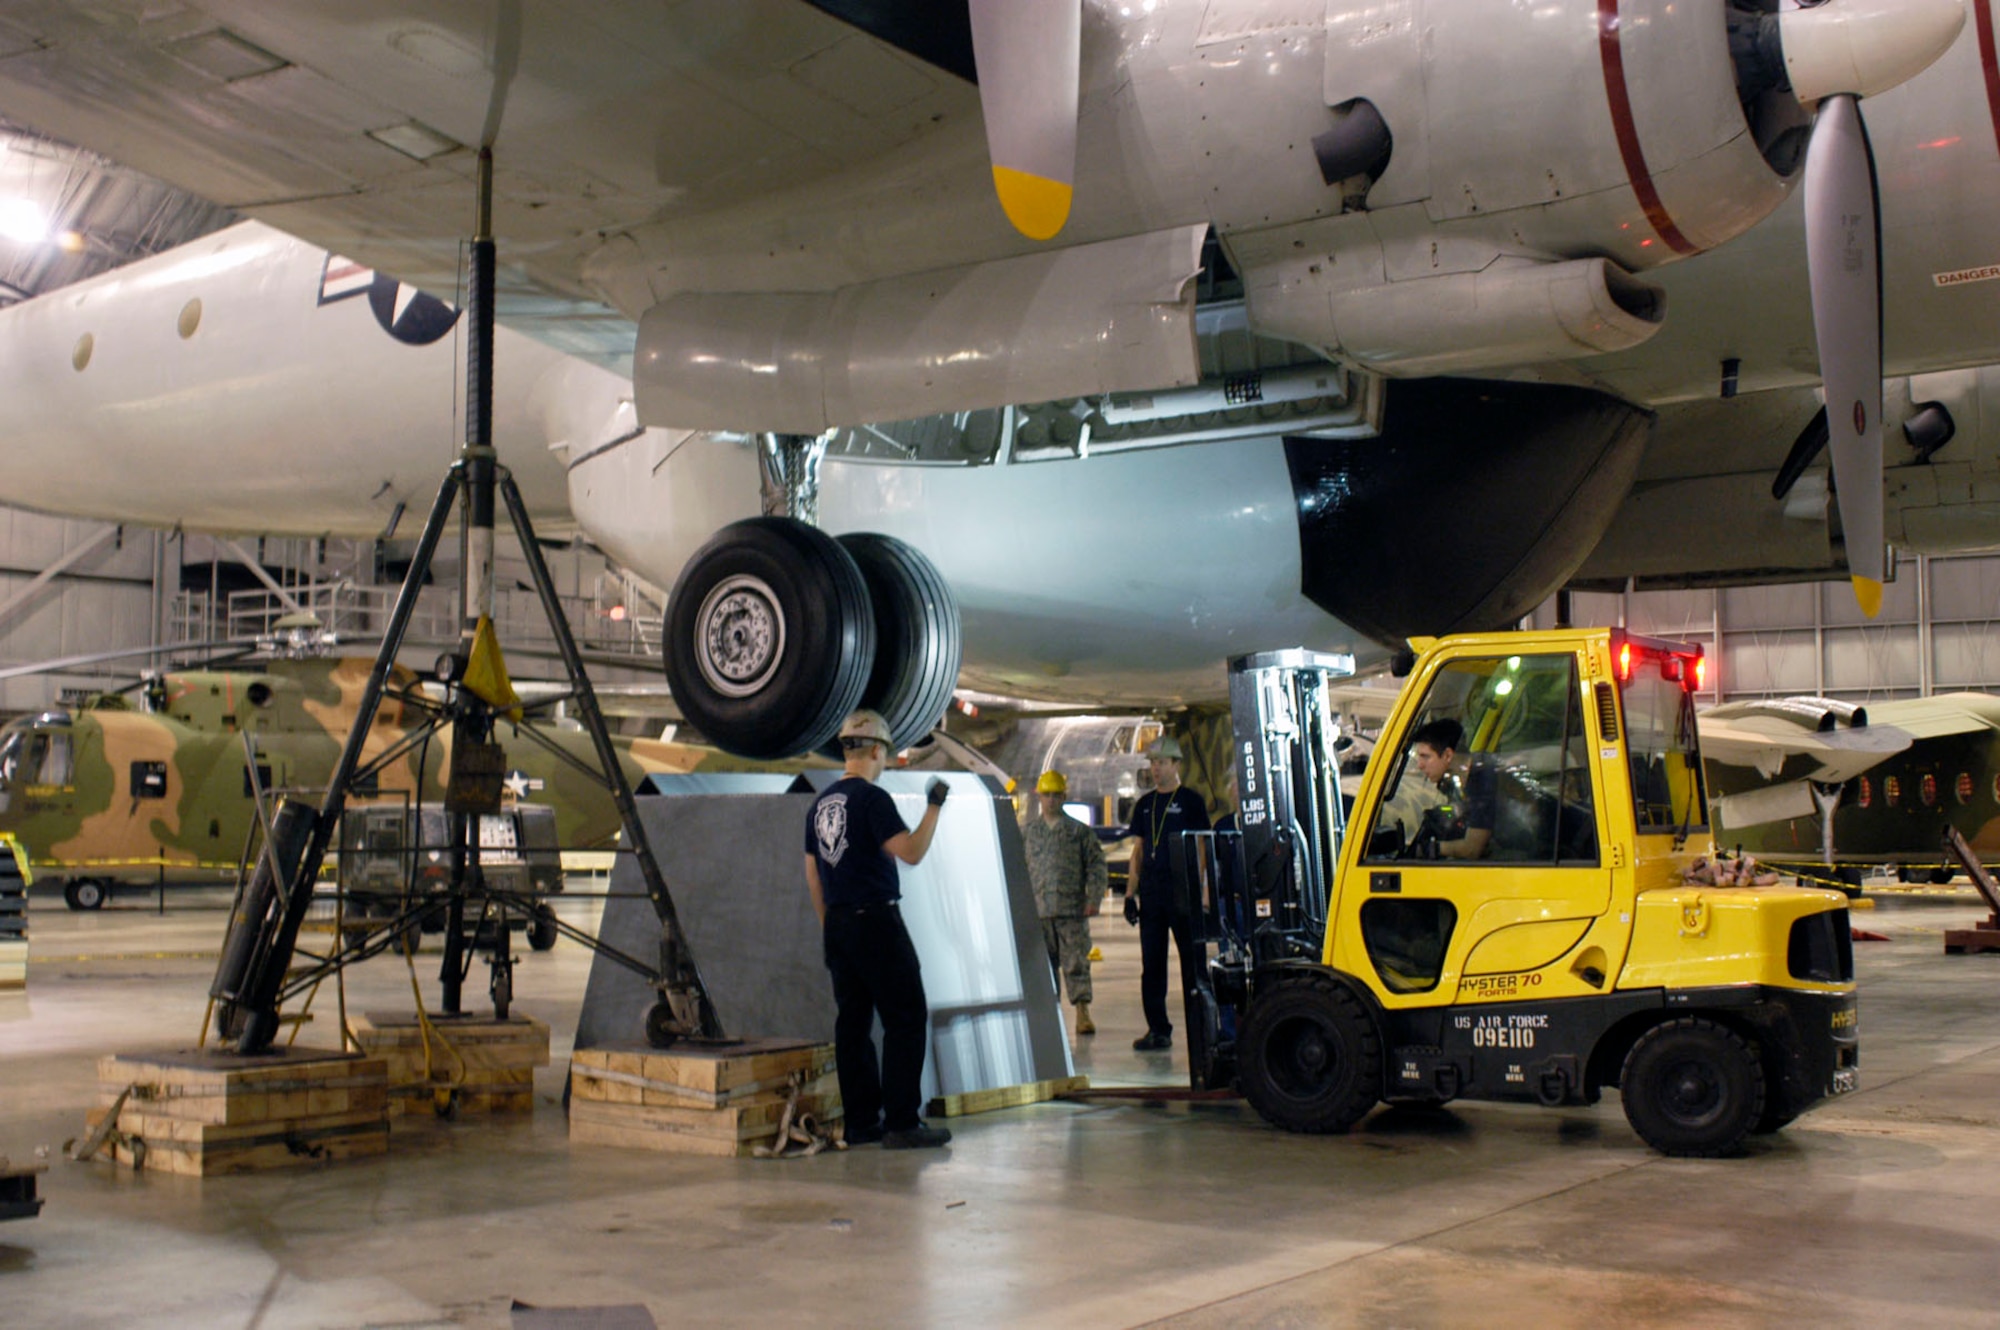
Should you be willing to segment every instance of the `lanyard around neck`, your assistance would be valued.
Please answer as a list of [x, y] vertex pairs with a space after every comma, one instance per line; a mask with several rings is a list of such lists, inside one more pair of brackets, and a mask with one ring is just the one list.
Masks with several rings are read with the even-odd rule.
[[1178, 785], [1174, 792], [1162, 796], [1158, 790], [1154, 791], [1155, 803], [1150, 811], [1152, 824], [1149, 846], [1149, 854], [1156, 853], [1163, 831], [1165, 817], [1170, 814], [1178, 791]]

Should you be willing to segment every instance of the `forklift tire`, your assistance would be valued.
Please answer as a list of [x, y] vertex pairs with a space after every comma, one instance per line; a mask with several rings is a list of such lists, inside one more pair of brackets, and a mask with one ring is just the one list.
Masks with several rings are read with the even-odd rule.
[[526, 936], [532, 951], [543, 952], [550, 950], [556, 945], [559, 935], [553, 914], [546, 906], [536, 910], [527, 927]]
[[1247, 1100], [1268, 1122], [1294, 1132], [1321, 1134], [1345, 1132], [1364, 1117], [1381, 1098], [1383, 1079], [1381, 1040], [1372, 1020], [1353, 993], [1328, 974], [1308, 971], [1280, 978], [1264, 989], [1250, 1004], [1238, 1040], [1241, 1088]]
[[1750, 1133], [1758, 1135], [1770, 1134], [1780, 1130], [1787, 1126], [1800, 1115], [1797, 1111], [1782, 1111], [1774, 1105], [1768, 1105]]
[[1640, 1137], [1662, 1153], [1675, 1156], [1714, 1157], [1733, 1153], [1765, 1117], [1766, 1079], [1755, 1051], [1736, 1033], [1707, 1019], [1685, 1017], [1653, 1027], [1637, 1040], [1626, 1059], [1621, 1077], [1621, 1095], [1627, 1118]]
[[104, 882], [89, 878], [67, 880], [62, 888], [67, 907], [74, 911], [93, 911], [101, 909], [109, 893]]

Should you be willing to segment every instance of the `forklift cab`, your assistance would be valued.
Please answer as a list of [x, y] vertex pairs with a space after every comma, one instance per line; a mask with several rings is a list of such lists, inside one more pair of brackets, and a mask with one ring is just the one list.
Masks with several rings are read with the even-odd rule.
[[[1328, 933], [1327, 964], [1372, 979], [1387, 1007], [1516, 994], [1553, 982], [1543, 971], [1561, 957], [1574, 956], [1562, 987], [1597, 992], [1623, 961], [1622, 931], [1613, 929], [1581, 946], [1610, 910], [1614, 873], [1631, 870], [1621, 849], [1631, 832], [1670, 839], [1669, 854], [1706, 827], [1692, 694], [1702, 663], [1687, 647], [1619, 635], [1610, 643], [1524, 636], [1501, 645], [1471, 641], [1430, 654], [1407, 687], [1416, 705], [1398, 708], [1401, 724], [1382, 752], [1395, 765], [1359, 817], [1368, 832]], [[1456, 735], [1442, 779], [1433, 781], [1420, 771], [1413, 749], [1430, 757]], [[1621, 688], [1628, 734], [1621, 749], [1614, 686]]]

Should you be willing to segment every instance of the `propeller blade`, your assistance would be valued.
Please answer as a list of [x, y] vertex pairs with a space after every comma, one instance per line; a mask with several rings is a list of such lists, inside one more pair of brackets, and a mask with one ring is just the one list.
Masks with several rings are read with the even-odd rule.
[[1873, 158], [1856, 96], [1841, 93], [1822, 100], [1807, 153], [1804, 188], [1807, 252], [1813, 309], [1827, 409], [1830, 450], [1849, 567], [1858, 602], [1869, 618], [1879, 613], [1885, 571], [1883, 500], [1881, 276], [1877, 185]]
[[1073, 195], [1080, 76], [1081, 0], [968, 0], [975, 60], [996, 193], [1012, 225], [1031, 240], [1048, 240], [1056, 235], [1067, 220]]

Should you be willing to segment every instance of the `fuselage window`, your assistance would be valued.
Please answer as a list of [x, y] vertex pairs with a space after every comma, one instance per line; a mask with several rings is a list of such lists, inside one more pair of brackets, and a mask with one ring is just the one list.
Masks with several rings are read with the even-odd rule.
[[133, 799], [157, 799], [167, 797], [168, 765], [165, 761], [140, 760], [132, 762], [130, 770], [130, 792]]

